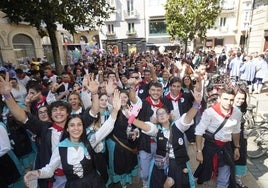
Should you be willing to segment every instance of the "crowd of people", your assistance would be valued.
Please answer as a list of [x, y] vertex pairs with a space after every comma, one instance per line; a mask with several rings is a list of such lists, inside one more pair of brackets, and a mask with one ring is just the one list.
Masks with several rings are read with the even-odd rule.
[[[128, 55], [114, 55], [108, 54], [104, 56], [91, 58], [90, 62], [82, 59], [72, 65], [65, 65], [62, 74], [57, 75], [49, 63], [32, 61], [27, 69], [15, 69], [8, 65], [0, 69], [0, 93], [2, 97], [1, 103], [0, 146], [0, 187], [30, 187], [49, 188], [75, 187], [83, 188], [112, 187], [116, 184], [126, 187], [133, 183], [133, 178], [139, 177], [144, 188], [169, 188], [174, 187], [178, 188], [193, 187], [215, 178], [217, 183], [217, 187], [223, 188], [230, 187], [246, 187], [241, 180], [241, 176], [246, 173], [246, 141], [244, 133], [244, 123], [242, 114], [246, 111], [248, 93], [260, 93], [268, 72], [268, 50], [259, 55], [256, 53], [248, 55], [240, 50], [226, 54], [224, 49], [218, 58], [213, 50], [205, 54], [200, 50], [195, 53], [173, 52], [166, 53], [152, 52]], [[233, 84], [223, 88], [216, 84], [217, 98], [213, 103], [208, 103], [210, 95], [207, 88], [214, 86], [211, 80], [214, 74], [228, 73]], [[188, 161], [193, 157], [201, 164], [194, 170]], [[189, 148], [196, 142], [196, 156], [189, 155]], [[238, 87], [235, 83], [241, 80], [245, 82], [247, 87]]]

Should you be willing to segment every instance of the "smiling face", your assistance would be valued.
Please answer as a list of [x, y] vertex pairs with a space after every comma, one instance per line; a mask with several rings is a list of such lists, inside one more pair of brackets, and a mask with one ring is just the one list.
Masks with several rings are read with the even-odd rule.
[[121, 106], [124, 107], [122, 108], [127, 107], [129, 98], [127, 94], [123, 92], [121, 92], [120, 94], [121, 102]]
[[62, 106], [57, 106], [59, 107], [53, 107], [51, 110], [51, 119], [58, 125], [64, 127], [67, 119], [68, 114], [67, 111], [66, 107]]
[[43, 106], [39, 108], [38, 111], [38, 118], [42, 121], [50, 121], [50, 119], [48, 115], [48, 110], [46, 106]]
[[161, 98], [162, 94], [162, 88], [161, 87], [157, 87], [153, 85], [154, 86], [151, 86], [149, 90], [149, 94], [152, 99], [152, 100], [157, 101]]
[[171, 84], [170, 87], [170, 92], [173, 97], [174, 97], [178, 96], [181, 90], [181, 83], [179, 82], [175, 82]]
[[79, 142], [82, 134], [83, 132], [83, 124], [81, 118], [77, 117], [75, 117], [71, 119], [68, 122], [67, 127], [67, 131], [69, 134], [69, 139], [73, 142]]
[[239, 106], [243, 106], [242, 105], [245, 101], [246, 95], [242, 93], [238, 92], [235, 97], [234, 100], [234, 106], [241, 107]]
[[108, 96], [106, 95], [102, 95], [99, 100], [99, 105], [101, 109], [106, 109], [108, 105]]
[[161, 108], [159, 109], [158, 109], [156, 113], [157, 121], [161, 124], [163, 125], [164, 124], [170, 121], [169, 120], [170, 117], [166, 110], [162, 108]]
[[73, 111], [74, 109], [75, 111], [79, 109], [81, 106], [81, 101], [78, 94], [76, 93], [71, 94], [68, 98], [68, 102], [71, 106]]

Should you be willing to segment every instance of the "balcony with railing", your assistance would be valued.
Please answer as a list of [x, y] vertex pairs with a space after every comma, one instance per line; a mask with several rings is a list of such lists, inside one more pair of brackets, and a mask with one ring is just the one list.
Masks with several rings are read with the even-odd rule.
[[124, 11], [124, 16], [125, 20], [137, 19], [138, 18], [138, 14], [136, 9], [127, 11]]
[[106, 34], [106, 37], [109, 38], [115, 38], [116, 37], [116, 33], [112, 31], [110, 33], [109, 30]]
[[126, 35], [129, 37], [133, 37], [137, 35], [137, 34], [136, 30], [130, 30], [126, 32]]

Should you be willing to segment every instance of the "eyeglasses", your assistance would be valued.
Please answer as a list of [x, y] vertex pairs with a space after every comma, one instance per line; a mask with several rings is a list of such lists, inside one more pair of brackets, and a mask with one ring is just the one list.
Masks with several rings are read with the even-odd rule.
[[130, 77], [132, 78], [139, 79], [139, 76], [135, 76], [137, 77]]
[[158, 117], [163, 116], [167, 114], [166, 112], [161, 112], [163, 113], [157, 113], [156, 116]]
[[47, 114], [47, 110], [43, 110], [45, 111], [39, 111], [38, 113], [39, 115], [46, 114]]

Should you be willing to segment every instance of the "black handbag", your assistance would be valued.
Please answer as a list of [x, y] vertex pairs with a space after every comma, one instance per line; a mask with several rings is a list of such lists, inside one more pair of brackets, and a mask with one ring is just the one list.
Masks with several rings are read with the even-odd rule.
[[226, 117], [224, 120], [214, 133], [212, 133], [207, 130], [206, 130], [204, 135], [203, 133], [203, 139], [204, 137], [206, 141], [214, 143], [215, 139], [214, 137], [217, 132], [222, 128], [228, 119], [230, 117]]

